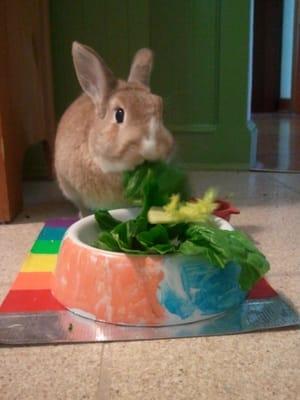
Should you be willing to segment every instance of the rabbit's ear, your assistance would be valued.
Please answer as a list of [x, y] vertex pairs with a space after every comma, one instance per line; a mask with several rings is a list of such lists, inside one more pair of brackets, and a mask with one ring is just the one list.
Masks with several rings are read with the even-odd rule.
[[152, 68], [153, 60], [153, 52], [149, 49], [145, 48], [141, 49], [136, 53], [131, 66], [130, 73], [128, 78], [128, 82], [139, 82], [147, 86], [149, 86], [150, 77]]
[[104, 117], [105, 113], [106, 105], [109, 96], [111, 92], [116, 85], [117, 82], [113, 74], [98, 54], [90, 48], [77, 42], [73, 42], [72, 51], [73, 60], [77, 77], [80, 84], [83, 90], [92, 100], [100, 117]]

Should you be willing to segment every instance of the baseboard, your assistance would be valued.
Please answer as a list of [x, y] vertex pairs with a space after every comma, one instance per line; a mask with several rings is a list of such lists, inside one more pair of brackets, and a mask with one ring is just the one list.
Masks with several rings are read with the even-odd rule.
[[218, 164], [200, 163], [194, 163], [182, 162], [184, 163], [179, 163], [179, 164], [182, 168], [187, 170], [204, 171], [240, 171], [242, 172], [249, 171], [249, 164], [247, 163], [222, 163]]
[[280, 98], [278, 104], [278, 111], [281, 112], [291, 112], [292, 110], [292, 100], [290, 99], [286, 99]]

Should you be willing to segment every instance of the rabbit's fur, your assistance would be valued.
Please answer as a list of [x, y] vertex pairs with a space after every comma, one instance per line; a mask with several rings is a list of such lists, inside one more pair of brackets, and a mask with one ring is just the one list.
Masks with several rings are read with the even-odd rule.
[[125, 204], [122, 192], [122, 172], [133, 168], [145, 160], [162, 160], [167, 158], [172, 151], [174, 142], [171, 133], [163, 126], [162, 115], [162, 98], [151, 93], [148, 84], [152, 66], [152, 52], [148, 49], [140, 49], [135, 56], [130, 71], [128, 81], [117, 80], [99, 56], [91, 49], [74, 41], [72, 49], [73, 59], [77, 76], [84, 93], [70, 105], [62, 117], [58, 127], [55, 148], [55, 166], [58, 182], [65, 196], [75, 204], [80, 211], [81, 215], [85, 215], [99, 207], [113, 207]]

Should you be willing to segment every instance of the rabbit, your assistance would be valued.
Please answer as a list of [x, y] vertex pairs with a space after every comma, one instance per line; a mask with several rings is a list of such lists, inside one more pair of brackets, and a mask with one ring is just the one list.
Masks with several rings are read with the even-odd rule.
[[117, 208], [126, 204], [124, 197], [122, 185], [122, 173], [127, 170], [131, 170], [146, 160], [150, 161], [167, 160], [174, 151], [174, 137], [164, 125], [162, 120], [163, 106], [162, 98], [151, 93], [149, 82], [153, 61], [153, 52], [146, 48], [141, 49], [135, 54], [127, 81], [116, 78], [98, 54], [92, 49], [75, 41], [72, 45], [72, 55], [77, 77], [83, 92], [67, 109], [59, 122], [55, 142], [54, 164], [58, 183], [65, 197], [76, 205], [82, 218], [98, 208]]

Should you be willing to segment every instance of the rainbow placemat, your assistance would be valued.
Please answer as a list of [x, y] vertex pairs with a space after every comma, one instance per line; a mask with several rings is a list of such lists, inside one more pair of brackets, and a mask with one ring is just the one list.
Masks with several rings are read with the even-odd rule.
[[228, 334], [299, 325], [299, 315], [295, 309], [272, 289], [266, 280], [262, 279], [251, 292], [246, 302], [240, 307], [220, 317], [196, 323], [178, 326], [166, 327], [131, 327], [119, 326], [91, 321], [77, 316], [71, 313], [52, 296], [51, 289], [52, 275], [55, 269], [61, 241], [68, 227], [75, 222], [75, 219], [54, 219], [47, 221], [37, 238], [25, 260], [17, 277], [5, 299], [0, 307], [0, 344], [12, 345], [21, 344], [33, 344], [130, 340], [154, 339]]
[[59, 250], [61, 241], [68, 227], [75, 222], [75, 219], [54, 219], [46, 222], [32, 247], [30, 252], [25, 259], [19, 273], [6, 298], [0, 307], [0, 313], [14, 313], [23, 312], [28, 313], [37, 312], [58, 311], [66, 309], [54, 299], [51, 293], [51, 287], [52, 275], [55, 269], [57, 257]]

